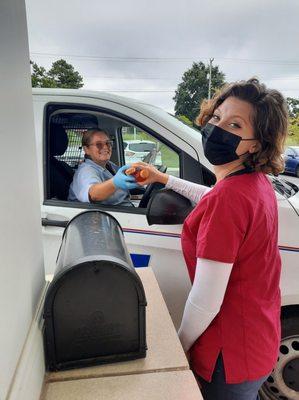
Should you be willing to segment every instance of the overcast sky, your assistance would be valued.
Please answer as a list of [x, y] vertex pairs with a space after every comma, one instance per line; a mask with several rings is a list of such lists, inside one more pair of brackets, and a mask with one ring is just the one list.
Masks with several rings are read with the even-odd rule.
[[191, 66], [193, 61], [201, 61], [208, 63], [209, 58], [214, 58], [214, 65], [219, 65], [221, 71], [225, 73], [227, 82], [257, 76], [268, 85], [282, 91], [285, 96], [299, 98], [299, 0], [150, 0], [26, 0], [31, 59], [48, 69], [56, 59], [63, 58], [77, 69], [84, 78], [84, 89], [107, 91], [130, 97], [138, 98], [161, 107], [169, 111], [173, 111], [174, 103], [172, 99], [176, 88], [181, 79], [183, 72]]

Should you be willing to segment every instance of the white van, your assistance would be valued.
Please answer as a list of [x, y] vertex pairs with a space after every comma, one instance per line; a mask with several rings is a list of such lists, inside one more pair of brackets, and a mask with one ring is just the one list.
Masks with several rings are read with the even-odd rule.
[[[190, 283], [182, 255], [180, 242], [181, 224], [173, 225], [164, 225], [165, 221], [174, 221], [167, 213], [167, 204], [160, 201], [150, 201], [160, 184], [149, 185], [145, 191], [134, 194], [136, 208], [132, 208], [75, 202], [67, 201], [68, 190], [74, 172], [82, 160], [81, 135], [87, 128], [100, 127], [108, 132], [114, 142], [112, 161], [119, 165], [127, 163], [123, 144], [129, 140], [146, 140], [157, 143], [162, 159], [163, 165], [159, 167], [176, 176], [209, 186], [215, 183], [212, 167], [203, 155], [200, 132], [187, 126], [159, 108], [133, 100], [104, 93], [79, 90], [45, 89], [34, 89], [33, 94], [41, 206], [46, 274], [53, 273], [55, 266], [55, 262], [64, 228], [70, 219], [84, 210], [97, 208], [111, 213], [119, 222], [123, 229], [127, 245], [135, 267], [152, 266], [175, 326], [179, 325], [185, 301], [190, 287]], [[292, 399], [299, 395], [299, 195], [297, 186], [277, 178], [272, 178], [279, 206], [279, 243], [283, 264], [281, 284], [283, 306], [282, 311], [283, 335], [280, 355], [277, 366], [263, 388], [265, 399]], [[156, 219], [160, 224], [149, 225], [147, 217], [151, 218], [149, 202], [159, 208], [166, 219]], [[176, 223], [181, 222], [184, 216], [176, 218]]]

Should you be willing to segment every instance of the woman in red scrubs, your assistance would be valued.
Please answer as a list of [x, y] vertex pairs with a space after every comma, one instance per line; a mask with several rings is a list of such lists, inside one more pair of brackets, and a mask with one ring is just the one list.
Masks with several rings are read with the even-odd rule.
[[280, 339], [280, 312], [281, 302], [279, 285], [281, 268], [281, 261], [278, 248], [278, 221], [277, 202], [271, 183], [266, 174], [279, 174], [284, 168], [282, 157], [284, 141], [287, 135], [287, 109], [285, 100], [278, 91], [268, 89], [256, 79], [229, 84], [209, 101], [203, 103], [197, 122], [201, 127], [203, 147], [206, 158], [213, 164], [217, 182], [212, 189], [163, 174], [150, 166], [138, 164], [151, 172], [145, 184], [157, 181], [193, 200], [198, 204], [184, 223], [182, 234], [182, 248], [192, 284], [192, 288], [186, 303], [179, 334], [184, 350], [189, 353], [191, 366], [201, 383], [204, 400], [258, 400], [258, 390], [271, 372], [277, 361]]

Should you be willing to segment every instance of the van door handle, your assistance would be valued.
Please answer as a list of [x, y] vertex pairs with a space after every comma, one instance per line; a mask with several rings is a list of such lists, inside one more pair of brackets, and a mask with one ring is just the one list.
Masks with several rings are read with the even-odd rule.
[[54, 219], [42, 218], [42, 226], [52, 226], [65, 228], [67, 225], [69, 221], [70, 220], [62, 220]]

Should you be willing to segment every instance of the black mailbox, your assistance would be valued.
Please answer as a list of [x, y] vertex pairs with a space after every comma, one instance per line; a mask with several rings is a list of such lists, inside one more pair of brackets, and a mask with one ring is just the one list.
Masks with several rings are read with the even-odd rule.
[[57, 259], [57, 267], [52, 281], [49, 286], [46, 296], [44, 308], [44, 317], [45, 321], [44, 340], [47, 369], [53, 371], [80, 367], [98, 364], [129, 360], [146, 357], [145, 313], [146, 299], [142, 283], [133, 266], [125, 244], [122, 230], [117, 220], [109, 214], [96, 210], [90, 210], [82, 213], [73, 218], [66, 227]]

